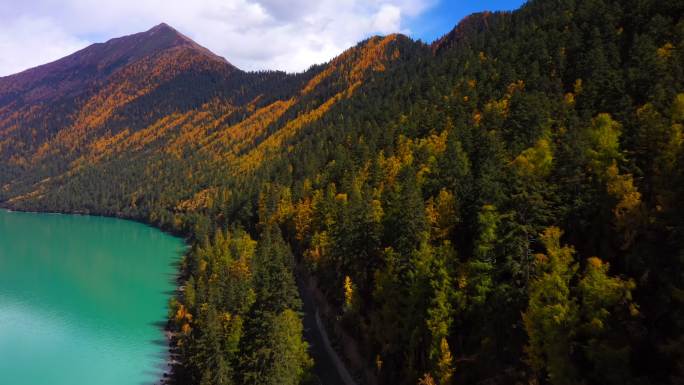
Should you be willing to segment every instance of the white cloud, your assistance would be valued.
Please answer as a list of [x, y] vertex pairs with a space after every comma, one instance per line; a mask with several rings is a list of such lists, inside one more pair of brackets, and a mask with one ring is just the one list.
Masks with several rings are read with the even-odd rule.
[[374, 24], [373, 25], [374, 29], [384, 34], [400, 31], [401, 15], [401, 10], [399, 7], [392, 5], [383, 5], [380, 9], [375, 16]]
[[87, 42], [71, 35], [53, 23], [50, 19], [40, 18], [21, 17], [5, 23], [0, 28], [0, 69], [0, 76], [18, 72], [36, 65], [53, 61], [86, 46]]
[[143, 31], [163, 21], [245, 70], [276, 69], [293, 72], [304, 70], [313, 64], [325, 62], [369, 35], [408, 31], [405, 26], [405, 18], [418, 16], [438, 0], [431, 0], [160, 0], [127, 0], [109, 1], [87, 0], [0, 0], [2, 23], [0, 27], [0, 75], [6, 75], [59, 58], [91, 43], [122, 35]]

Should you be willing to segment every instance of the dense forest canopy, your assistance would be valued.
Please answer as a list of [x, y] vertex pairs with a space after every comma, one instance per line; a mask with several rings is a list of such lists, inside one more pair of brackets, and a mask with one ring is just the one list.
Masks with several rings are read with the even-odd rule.
[[[193, 246], [181, 263], [181, 291], [170, 303], [169, 319], [180, 361], [173, 378], [183, 384], [281, 384], [314, 383], [306, 342], [302, 340], [301, 303], [294, 277], [315, 282], [328, 311], [322, 315], [360, 384], [676, 384], [684, 382], [684, 4], [676, 0], [532, 0], [515, 12], [473, 14], [431, 46], [400, 35], [368, 38], [330, 62], [300, 74], [243, 72], [192, 44], [149, 45], [143, 56], [114, 62], [110, 72], [93, 74], [95, 81], [75, 88], [66, 73], [29, 82], [16, 77], [0, 79], [0, 203], [15, 209], [94, 213], [135, 218], [186, 235]], [[69, 93], [58, 95], [43, 91], [44, 83], [69, 85]], [[355, 358], [342, 346], [354, 345]]]

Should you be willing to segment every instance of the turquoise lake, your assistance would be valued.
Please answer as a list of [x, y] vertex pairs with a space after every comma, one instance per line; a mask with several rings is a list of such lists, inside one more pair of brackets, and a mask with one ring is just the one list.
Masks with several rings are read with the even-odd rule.
[[0, 210], [0, 382], [9, 385], [136, 385], [157, 383], [164, 368], [167, 349], [162, 327], [166, 317], [168, 300], [174, 288], [175, 267], [185, 247], [182, 240], [140, 223], [110, 218], [70, 215], [21, 213]]

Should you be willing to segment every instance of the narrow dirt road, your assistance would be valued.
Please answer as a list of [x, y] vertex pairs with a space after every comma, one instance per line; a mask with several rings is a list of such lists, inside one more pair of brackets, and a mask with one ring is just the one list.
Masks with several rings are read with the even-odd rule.
[[317, 378], [318, 383], [322, 385], [357, 385], [344, 364], [332, 346], [329, 339], [316, 308], [315, 303], [310, 290], [302, 277], [298, 277], [297, 282], [300, 294], [303, 304], [304, 315], [303, 322], [305, 330], [304, 336], [310, 346], [310, 353], [315, 360], [314, 373]]

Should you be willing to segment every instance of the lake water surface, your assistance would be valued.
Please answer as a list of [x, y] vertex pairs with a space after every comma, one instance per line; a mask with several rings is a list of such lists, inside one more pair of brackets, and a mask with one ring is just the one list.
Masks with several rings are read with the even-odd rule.
[[128, 385], [151, 384], [158, 380], [164, 364], [166, 344], [161, 326], [166, 319], [166, 304], [174, 286], [175, 265], [184, 249], [183, 241], [137, 222], [99, 217], [8, 212], [0, 210], [0, 383], [11, 385]]

